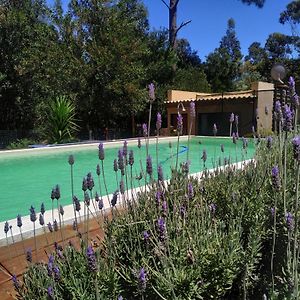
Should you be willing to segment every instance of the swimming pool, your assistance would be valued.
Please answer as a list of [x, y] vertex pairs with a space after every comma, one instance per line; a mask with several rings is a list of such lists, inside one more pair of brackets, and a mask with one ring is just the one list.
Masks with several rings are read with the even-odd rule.
[[[58, 183], [61, 189], [61, 197], [60, 202], [64, 206], [72, 203], [71, 188], [70, 166], [67, 161], [70, 154], [74, 154], [75, 162], [73, 166], [74, 172], [74, 193], [81, 200], [83, 199], [82, 184], [82, 178], [91, 171], [95, 182], [94, 192], [99, 191], [98, 181], [96, 173], [96, 167], [100, 162], [98, 156], [98, 147], [95, 145], [40, 149], [21, 151], [6, 151], [0, 152], [0, 221], [16, 218], [17, 214], [28, 215], [31, 204], [39, 211], [41, 203], [45, 204], [46, 209], [51, 209], [52, 202], [50, 195], [53, 187]], [[220, 159], [223, 163], [225, 157], [230, 157], [232, 162], [253, 158], [255, 147], [250, 140], [246, 155], [242, 148], [242, 140], [238, 141], [237, 145], [233, 144], [231, 139], [227, 138], [199, 137], [193, 137], [190, 141], [189, 149], [190, 173], [195, 173], [203, 170], [203, 163], [201, 157], [205, 148], [207, 155], [206, 168], [212, 168]], [[107, 187], [110, 194], [117, 189], [115, 173], [113, 169], [113, 162], [123, 144], [108, 143], [104, 145], [105, 151], [105, 157], [104, 164]], [[170, 166], [175, 165], [177, 138], [171, 140], [172, 148], [169, 148], [169, 139], [159, 139], [158, 150], [158, 161], [163, 167], [165, 180], [170, 177]], [[134, 150], [135, 162], [133, 166], [133, 177], [140, 175], [140, 158], [144, 169], [146, 165], [146, 149], [144, 140], [140, 150], [137, 146], [137, 141], [128, 141], [128, 150]], [[179, 148], [179, 163], [187, 160], [187, 138], [181, 138]], [[153, 174], [156, 174], [156, 146], [154, 139], [149, 146], [149, 152], [153, 159]], [[138, 180], [134, 178], [133, 183], [136, 188], [138, 185]], [[224, 153], [221, 152], [220, 144], [224, 144]], [[104, 194], [104, 188], [102, 184], [102, 193]]]

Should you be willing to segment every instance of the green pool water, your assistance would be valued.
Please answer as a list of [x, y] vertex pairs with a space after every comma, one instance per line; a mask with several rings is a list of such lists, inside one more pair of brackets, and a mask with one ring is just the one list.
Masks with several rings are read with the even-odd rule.
[[[100, 162], [98, 158], [98, 148], [96, 146], [89, 149], [83, 149], [76, 147], [54, 150], [29, 151], [10, 153], [0, 152], [0, 221], [16, 218], [17, 214], [25, 215], [29, 215], [29, 208], [32, 204], [38, 212], [43, 201], [47, 210], [51, 208], [51, 200], [50, 196], [52, 187], [59, 183], [61, 190], [61, 197], [60, 201], [62, 205], [72, 204], [71, 191], [70, 167], [68, 163], [68, 155], [73, 154], [75, 158], [74, 169], [74, 182], [75, 194], [80, 200], [84, 197], [81, 189], [83, 177], [89, 172], [93, 173], [95, 184], [94, 192], [99, 191], [98, 181], [96, 173], [96, 165]], [[206, 168], [213, 168], [214, 161], [218, 162], [220, 157], [222, 161], [227, 157], [231, 157], [232, 161], [247, 159], [252, 158], [254, 154], [254, 145], [250, 140], [247, 155], [242, 150], [242, 141], [239, 140], [236, 147], [229, 138], [211, 138], [195, 137], [191, 139], [189, 147], [190, 172], [195, 173], [203, 170], [203, 163], [201, 159], [204, 148], [207, 152]], [[175, 164], [176, 158], [176, 140], [172, 140], [172, 148], [170, 152], [169, 141], [160, 140], [158, 146], [159, 163], [163, 166], [165, 180], [170, 177], [170, 166]], [[117, 188], [115, 173], [113, 170], [113, 161], [117, 156], [118, 149], [122, 146], [110, 147], [105, 147], [105, 157], [104, 164], [106, 181], [109, 193], [114, 192]], [[144, 142], [142, 148], [138, 150], [137, 143], [128, 145], [128, 150], [133, 149], [135, 158], [133, 169], [134, 176], [140, 174], [140, 165], [139, 160], [141, 159], [144, 169], [146, 164], [146, 153]], [[179, 162], [186, 161], [187, 155], [187, 140], [181, 140], [179, 148]], [[156, 148], [155, 144], [150, 144], [149, 148], [149, 152], [153, 158], [153, 170], [156, 170]], [[221, 152], [220, 144], [224, 145], [225, 153]], [[138, 187], [138, 180], [134, 179], [134, 185]], [[104, 188], [102, 185], [102, 190], [104, 194]]]

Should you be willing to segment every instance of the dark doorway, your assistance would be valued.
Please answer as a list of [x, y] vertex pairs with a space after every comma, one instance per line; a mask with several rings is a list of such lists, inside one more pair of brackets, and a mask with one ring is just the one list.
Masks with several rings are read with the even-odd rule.
[[213, 125], [216, 124], [218, 130], [217, 135], [220, 136], [225, 136], [229, 135], [229, 123], [230, 113], [202, 113], [198, 114], [198, 135], [211, 136], [213, 135]]

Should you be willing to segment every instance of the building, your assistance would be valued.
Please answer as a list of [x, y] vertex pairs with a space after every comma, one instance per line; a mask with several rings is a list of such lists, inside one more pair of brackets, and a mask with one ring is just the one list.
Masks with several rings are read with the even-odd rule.
[[[229, 136], [229, 120], [231, 113], [239, 116], [239, 123], [238, 128], [240, 136], [244, 135], [251, 134], [253, 125], [258, 132], [262, 134], [272, 132], [272, 115], [274, 87], [273, 83], [261, 82], [256, 82], [252, 84], [251, 90], [234, 92], [214, 93], [202, 93], [174, 90], [169, 90], [166, 104], [168, 119], [168, 130], [171, 135], [176, 132], [178, 111], [183, 115], [183, 134], [188, 134], [192, 124], [191, 133], [195, 135], [213, 135], [213, 124], [216, 124], [218, 129], [218, 136]], [[191, 101], [195, 101], [196, 117], [191, 123], [189, 112], [189, 105]], [[234, 126], [233, 132], [236, 130]]]

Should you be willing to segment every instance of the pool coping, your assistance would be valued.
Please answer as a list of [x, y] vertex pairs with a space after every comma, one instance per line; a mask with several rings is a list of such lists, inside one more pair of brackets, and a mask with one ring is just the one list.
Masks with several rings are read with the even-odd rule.
[[[16, 218], [8, 220], [7, 221], [12, 228], [11, 229], [12, 233], [9, 231], [7, 235], [7, 240], [3, 229], [6, 221], [0, 222], [0, 246], [4, 246], [8, 244], [13, 244], [14, 242], [21, 241], [21, 235], [19, 229], [16, 225]], [[30, 215], [22, 216], [22, 234], [24, 239], [27, 239], [33, 237], [33, 225], [30, 219]], [[74, 208], [73, 204], [69, 204], [64, 206], [63, 226], [68, 225], [73, 223], [75, 219], [74, 216]], [[206, 170], [210, 173], [214, 172], [218, 169], [225, 169], [229, 167], [236, 169], [234, 170], [242, 169], [251, 162], [256, 161], [253, 159], [246, 160], [220, 167]], [[132, 200], [132, 195], [135, 196], [142, 190], [144, 191], [148, 189], [149, 191], [149, 186], [141, 185], [143, 186], [132, 189], [128, 189], [128, 196], [127, 200]], [[112, 198], [113, 194], [102, 196], [104, 206], [103, 211], [104, 214], [108, 212], [111, 208], [109, 200]], [[52, 224], [52, 210], [46, 210], [44, 216], [45, 226], [46, 232], [50, 232], [49, 231], [46, 224], [50, 221]], [[35, 223], [36, 235], [44, 234], [44, 227], [39, 224], [38, 217], [39, 213], [37, 213], [37, 220]], [[189, 174], [189, 177], [194, 178], [201, 180], [205, 171]], [[59, 215], [57, 209], [56, 203], [54, 203], [54, 218], [59, 224]], [[91, 201], [90, 209], [94, 216], [98, 216], [97, 215]], [[122, 206], [122, 201], [120, 201], [120, 196], [119, 194], [117, 205], [115, 206], [119, 207]], [[165, 184], [168, 184], [170, 180], [169, 179], [164, 181]], [[84, 206], [83, 201], [80, 201], [82, 207]], [[80, 217], [83, 218], [83, 213]]]
[[[137, 142], [139, 137], [124, 139], [114, 140], [103, 140], [80, 143], [75, 143], [55, 145], [56, 144], [46, 145], [42, 147], [32, 148], [15, 149], [7, 150], [0, 150], [0, 156], [7, 154], [17, 153], [21, 153], [40, 152], [52, 150], [58, 150], [75, 148], [86, 148], [93, 147], [97, 146], [98, 148], [99, 143], [103, 143], [105, 147], [106, 146], [111, 147], [115, 147], [116, 145], [124, 143], [125, 140], [129, 144], [133, 144]], [[157, 137], [153, 136], [149, 138], [149, 143], [155, 143], [157, 139], [160, 140], [165, 140], [166, 142], [174, 140], [177, 140], [178, 136], [159, 136]], [[232, 139], [228, 136], [208, 136], [190, 135], [190, 139], [191, 138], [202, 138], [225, 139]], [[189, 136], [187, 135], [183, 135], [179, 138], [186, 140]], [[143, 143], [145, 141], [145, 137], [140, 137]]]

